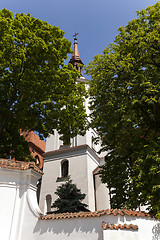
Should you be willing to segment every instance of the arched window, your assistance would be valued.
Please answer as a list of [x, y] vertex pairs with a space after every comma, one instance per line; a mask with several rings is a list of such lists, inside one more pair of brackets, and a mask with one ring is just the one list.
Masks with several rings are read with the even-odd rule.
[[49, 194], [47, 195], [46, 196], [46, 203], [47, 209], [47, 213], [51, 211], [51, 208], [52, 198], [50, 194]]
[[67, 177], [68, 176], [68, 172], [69, 164], [68, 160], [63, 160], [61, 164], [61, 176], [63, 177]]
[[40, 160], [39, 161], [39, 156], [37, 154], [35, 157], [36, 161], [36, 165], [39, 166]]

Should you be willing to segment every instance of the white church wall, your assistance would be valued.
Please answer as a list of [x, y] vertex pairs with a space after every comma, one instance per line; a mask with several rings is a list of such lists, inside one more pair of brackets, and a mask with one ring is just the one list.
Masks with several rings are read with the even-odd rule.
[[124, 223], [129, 225], [132, 224], [139, 226], [137, 230], [129, 229], [123, 228], [125, 229], [120, 229], [120, 228], [116, 230], [115, 229], [111, 230], [109, 229], [103, 230], [103, 239], [106, 240], [110, 239], [119, 240], [142, 240], [159, 240], [160, 238], [160, 226], [159, 221], [149, 218], [149, 219], [130, 217], [124, 217], [127, 219], [123, 222], [122, 220], [119, 224], [124, 225]]
[[18, 180], [16, 175], [12, 175], [10, 171], [7, 172], [8, 174], [7, 173], [6, 175], [6, 170], [0, 169], [0, 197], [1, 195], [0, 202], [0, 219], [1, 233], [0, 233], [4, 240], [5, 239], [9, 239], [12, 232], [11, 232], [13, 224], [13, 220], [15, 203], [16, 193], [17, 195], [16, 183]]
[[47, 209], [46, 197], [47, 195], [51, 195], [51, 202], [52, 204], [56, 197], [56, 196], [54, 193], [58, 185], [57, 181], [56, 183], [58, 177], [60, 177], [60, 161], [56, 159], [54, 160], [53, 160], [45, 162], [44, 167], [44, 174], [42, 178], [41, 192], [40, 197], [40, 205], [39, 203], [40, 208], [45, 215], [46, 213], [49, 209]]
[[106, 185], [101, 182], [101, 179], [99, 175], [95, 175], [95, 180], [96, 196], [96, 204], [97, 210], [110, 209], [109, 191]]
[[99, 224], [97, 221], [99, 219], [93, 218], [89, 218], [91, 219], [85, 218], [77, 218], [79, 219], [74, 218], [74, 219], [54, 220], [42, 220], [38, 221], [36, 226], [34, 229], [35, 240], [63, 240], [87, 240], [102, 240], [103, 238], [103, 233], [101, 225], [101, 221]]
[[112, 240], [112, 239], [115, 240], [130, 240], [134, 239], [137, 240], [141, 240], [138, 235], [138, 232], [133, 231], [131, 230], [132, 231], [117, 229], [119, 230], [103, 230], [103, 239], [105, 240], [109, 240], [107, 239]]
[[42, 183], [40, 201], [40, 207], [43, 212], [46, 213], [46, 196], [51, 194], [52, 199], [52, 203], [58, 198], [54, 193], [60, 184], [64, 183], [64, 179], [60, 179], [61, 177], [61, 163], [64, 159], [68, 160], [69, 166], [69, 171], [68, 173], [73, 181], [81, 191], [81, 192], [86, 194], [86, 199], [85, 197], [84, 202], [88, 205], [90, 210], [93, 211], [95, 210], [95, 202], [94, 189], [93, 172], [95, 168], [99, 165], [99, 159], [95, 151], [86, 145], [83, 145], [76, 148], [69, 148], [51, 152], [46, 154], [44, 168], [44, 175], [42, 179]]
[[[157, 220], [149, 218], [130, 216], [126, 216], [116, 215], [110, 214], [112, 215], [106, 215], [94, 217], [82, 217], [66, 219], [57, 219], [39, 220], [33, 230], [35, 240], [53, 240], [51, 239], [58, 240], [69, 240], [67, 239], [74, 240], [105, 240], [138, 240], [158, 240], [160, 237], [160, 226]], [[117, 230], [110, 228], [103, 230], [102, 225], [103, 222], [113, 225], [118, 228]], [[137, 226], [138, 229], [133, 229], [130, 224]], [[126, 223], [127, 227], [128, 228], [124, 227]]]
[[95, 211], [95, 197], [94, 184], [93, 173], [94, 169], [96, 169], [98, 165], [98, 161], [90, 154], [88, 152], [87, 161], [88, 180], [87, 182], [88, 186], [88, 190], [89, 208], [90, 211]]
[[46, 197], [49, 193], [52, 197], [52, 203], [57, 199], [57, 195], [54, 194], [54, 193], [59, 185], [65, 182], [64, 178], [61, 181], [61, 163], [64, 159], [68, 160], [69, 164], [69, 171], [68, 173], [73, 181], [81, 191], [81, 192], [86, 194], [86, 198], [84, 200], [85, 203], [88, 204], [88, 192], [87, 175], [88, 177], [87, 168], [87, 162], [86, 147], [85, 147], [78, 149], [73, 149], [76, 151], [71, 151], [71, 149], [68, 149], [68, 152], [64, 150], [56, 152], [53, 153], [56, 155], [51, 155], [47, 157], [46, 156], [44, 167], [44, 175], [42, 179], [42, 183], [40, 199], [40, 207], [43, 212], [46, 213], [46, 206], [45, 208]]
[[[40, 207], [43, 212], [46, 213], [47, 209], [46, 196], [51, 195], [52, 203], [58, 198], [54, 193], [60, 184], [64, 183], [64, 179], [60, 179], [61, 177], [61, 162], [66, 159], [69, 164], [69, 171], [68, 173], [73, 181], [81, 191], [81, 192], [86, 194], [86, 197], [83, 202], [87, 204], [89, 209], [94, 212], [95, 208], [95, 198], [94, 187], [93, 172], [99, 164], [100, 160], [95, 150], [87, 145], [79, 145], [81, 146], [66, 148], [62, 148], [58, 150], [46, 153], [45, 155], [44, 168], [44, 174], [42, 180], [41, 192], [40, 197]], [[106, 189], [101, 186], [98, 190], [100, 195], [99, 199], [106, 194]], [[104, 209], [104, 205], [108, 207], [108, 195], [106, 199], [100, 208], [100, 209]], [[103, 200], [99, 200], [98, 207], [99, 207], [102, 201]], [[103, 190], [105, 194], [103, 196]]]
[[49, 152], [51, 151], [58, 150], [60, 147], [61, 146], [63, 145], [63, 140], [62, 142], [59, 138], [59, 135], [57, 131], [55, 129], [54, 134], [55, 135], [51, 135], [53, 134], [49, 135], [49, 137], [47, 137], [46, 142], [46, 148], [45, 152]]
[[87, 144], [86, 138], [86, 134], [83, 136], [78, 135], [77, 138], [77, 146], [78, 146], [82, 145]]
[[[101, 148], [101, 141], [98, 142], [98, 144], [93, 143], [93, 138], [97, 138], [98, 137], [98, 133], [93, 129], [88, 129], [90, 130], [87, 130], [85, 135], [83, 136], [78, 135], [72, 139], [71, 140], [71, 145], [67, 147], [75, 147], [87, 144], [90, 148], [94, 149], [98, 156], [101, 157], [105, 156], [106, 153], [104, 153], [98, 154], [98, 153]], [[66, 147], [64, 146], [63, 148], [63, 141], [62, 141], [58, 138], [60, 137], [57, 131], [55, 129], [55, 133], [54, 135], [50, 135], [46, 140], [46, 153], [49, 152], [57, 150], [64, 148]]]
[[1, 228], [0, 235], [0, 239], [7, 240], [19, 240], [24, 239], [23, 237], [26, 233], [23, 229], [26, 225], [27, 226], [27, 235], [29, 231], [32, 239], [33, 239], [33, 227], [36, 223], [41, 213], [37, 203], [36, 192], [37, 189], [36, 186], [38, 180], [41, 176], [41, 174], [36, 172], [31, 169], [25, 170], [17, 170], [4, 168], [0, 168], [0, 197], [1, 195], [0, 202], [0, 224]]
[[87, 180], [87, 157], [85, 154], [78, 157], [73, 157], [75, 158], [70, 159], [70, 171], [71, 179], [72, 179], [74, 184], [76, 184], [77, 188], [79, 188], [81, 191], [81, 193], [85, 193], [86, 195], [85, 199], [83, 201], [84, 203], [89, 204], [88, 199], [89, 199], [88, 192], [88, 185], [86, 184]]

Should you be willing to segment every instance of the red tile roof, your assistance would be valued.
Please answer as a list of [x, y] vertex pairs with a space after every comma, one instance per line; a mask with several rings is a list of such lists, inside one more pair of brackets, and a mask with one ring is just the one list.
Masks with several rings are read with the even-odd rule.
[[0, 168], [14, 169], [17, 170], [25, 170], [32, 169], [39, 173], [43, 174], [41, 170], [36, 166], [34, 162], [24, 162], [11, 160], [5, 159], [0, 159]]
[[121, 229], [125, 229], [129, 230], [130, 229], [134, 230], [138, 230], [138, 226], [137, 225], [129, 224], [130, 225], [126, 224], [122, 224], [124, 225], [118, 224], [120, 225], [113, 224], [102, 222], [102, 227], [105, 231], [107, 229], [114, 230]]
[[40, 151], [41, 154], [45, 152], [46, 143], [45, 141], [40, 139], [40, 138], [37, 134], [32, 131], [28, 130], [27, 132], [23, 132], [20, 134], [24, 134], [23, 135], [27, 141], [27, 142], [32, 143], [35, 147], [36, 148]]
[[92, 212], [81, 212], [69, 213], [51, 214], [46, 215], [39, 218], [39, 219], [44, 220], [54, 219], [54, 220], [70, 218], [80, 218], [95, 217], [99, 217], [105, 215], [115, 215], [115, 216], [119, 214], [120, 215], [124, 216], [125, 215], [129, 216], [142, 217], [151, 217], [150, 215], [144, 212], [139, 211], [135, 211], [123, 209], [106, 209], [108, 210], [103, 210]]

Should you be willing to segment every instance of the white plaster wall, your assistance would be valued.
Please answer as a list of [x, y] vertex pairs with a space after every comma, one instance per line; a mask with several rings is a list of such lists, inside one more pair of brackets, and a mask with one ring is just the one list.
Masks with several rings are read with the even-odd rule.
[[40, 208], [45, 215], [47, 211], [45, 201], [46, 203], [46, 197], [49, 193], [52, 197], [52, 203], [55, 198], [54, 193], [58, 185], [57, 181], [56, 183], [58, 177], [60, 177], [60, 161], [58, 160], [52, 160], [54, 161], [45, 162], [44, 165], [44, 175], [42, 177], [42, 181], [40, 197], [40, 205], [39, 203]]
[[[94, 137], [98, 137], [98, 136], [97, 132], [93, 129], [89, 128], [91, 129], [87, 130], [85, 135], [83, 136], [78, 135], [77, 138], [77, 146], [83, 145], [86, 144], [91, 148], [92, 148], [92, 136]], [[96, 152], [99, 157], [101, 155], [99, 154], [98, 153], [98, 152], [101, 148], [101, 140], [98, 144], [94, 144], [94, 149]]]
[[23, 226], [26, 225], [29, 227], [27, 231], [30, 232], [33, 238], [33, 227], [36, 223], [39, 215], [40, 214], [40, 210], [37, 203], [36, 192], [36, 184], [41, 175], [31, 170], [31, 169], [23, 171], [19, 170], [13, 170], [0, 168], [0, 197], [1, 195], [0, 202], [0, 224], [1, 228], [0, 235], [0, 239], [7, 240], [19, 240], [23, 239], [23, 234], [26, 234], [23, 231]]
[[98, 163], [96, 159], [90, 154], [89, 153], [87, 157], [87, 161], [88, 181], [87, 180], [88, 188], [88, 192], [89, 206], [91, 211], [95, 211], [95, 199], [94, 186], [93, 173], [94, 169], [96, 169], [98, 165]]
[[19, 233], [19, 238], [17, 237], [16, 236], [15, 240], [34, 240], [35, 238], [34, 233], [33, 235], [34, 228], [36, 225], [38, 221], [38, 218], [41, 214], [41, 212], [38, 206], [37, 201], [36, 195], [36, 191], [32, 189], [31, 189], [27, 191], [25, 200], [23, 204], [24, 204], [24, 206], [23, 210], [21, 210], [19, 218], [21, 215], [21, 221], [19, 221], [19, 226], [20, 226], [17, 230], [18, 235]]
[[73, 157], [70, 159], [69, 170], [69, 174], [71, 177], [71, 178], [76, 185], [81, 191], [81, 193], [85, 193], [86, 195], [85, 199], [82, 201], [85, 203], [88, 205], [89, 205], [88, 189], [87, 180], [87, 156], [86, 154], [84, 155]]
[[47, 136], [46, 143], [46, 148], [45, 152], [48, 152], [56, 150], [60, 148], [60, 146], [64, 145], [63, 144], [63, 140], [62, 142], [59, 138], [59, 135], [57, 131], [55, 129], [54, 134], [54, 135], [51, 134], [48, 138]]
[[78, 135], [77, 138], [77, 146], [78, 146], [82, 145], [87, 144], [86, 139], [86, 134], [83, 136]]
[[34, 229], [34, 234], [37, 238], [34, 239], [38, 240], [63, 240], [87, 240], [102, 240], [103, 238], [103, 232], [101, 226], [101, 222], [99, 223], [97, 222], [98, 218], [84, 218], [80, 219], [72, 219], [56, 220], [58, 221], [52, 220], [40, 220], [37, 224]]
[[[44, 174], [42, 178], [42, 182], [40, 198], [40, 207], [43, 212], [46, 213], [46, 197], [48, 194], [52, 196], [52, 203], [58, 198], [54, 193], [59, 185], [65, 182], [57, 178], [61, 178], [61, 162], [66, 158], [69, 162], [69, 174], [74, 182], [81, 191], [81, 192], [86, 194], [86, 199], [85, 197], [84, 202], [89, 206], [89, 210], [94, 211], [95, 209], [95, 198], [94, 191], [93, 172], [95, 168], [99, 165], [99, 159], [97, 155], [94, 150], [91, 149], [86, 145], [79, 148], [69, 149], [64, 149], [46, 155], [44, 166]], [[103, 198], [104, 201], [108, 201], [106, 198], [106, 200]], [[105, 204], [100, 208], [102, 209]], [[102, 190], [103, 192], [103, 187]]]
[[14, 211], [16, 194], [16, 184], [17, 180], [16, 175], [14, 179], [13, 177], [9, 175], [9, 176], [6, 175], [6, 171], [0, 170], [0, 197], [1, 195], [0, 202], [0, 220], [1, 232], [0, 234], [2, 239], [10, 239], [13, 222], [12, 220], [14, 215]]
[[1, 195], [0, 202], [0, 217], [1, 235], [2, 239], [16, 239], [16, 240], [20, 239], [21, 226], [22, 214], [26, 205], [24, 204], [25, 202], [26, 193], [27, 189], [26, 187], [28, 183], [29, 178], [28, 175], [30, 170], [25, 172], [13, 170], [4, 169], [0, 169], [0, 197]]
[[109, 195], [109, 191], [106, 184], [103, 184], [101, 181], [101, 179], [99, 175], [95, 175], [95, 182], [96, 192], [96, 196], [97, 210], [110, 209], [110, 202]]
[[[104, 215], [99, 217], [83, 218], [66, 219], [60, 220], [42, 220], [38, 221], [34, 227], [33, 234], [35, 240], [65, 240], [95, 240], [158, 240], [160, 237], [160, 227], [158, 221], [145, 218], [140, 218], [125, 216]], [[139, 229], [135, 231], [131, 230], [133, 229], [128, 230], [124, 229], [114, 230], [102, 230], [102, 223], [103, 221], [118, 225], [119, 224], [131, 224], [138, 225]], [[157, 232], [154, 232], [155, 227], [157, 230]]]
[[[40, 208], [45, 214], [47, 210], [46, 207], [47, 206], [46, 201], [46, 196], [49, 194], [52, 198], [52, 203], [58, 198], [54, 193], [60, 184], [64, 183], [64, 181], [60, 181], [57, 179], [61, 177], [61, 162], [66, 158], [69, 162], [69, 176], [70, 174], [73, 181], [81, 191], [81, 192], [86, 194], [86, 199], [85, 197], [84, 202], [89, 206], [89, 210], [94, 211], [95, 209], [95, 198], [94, 191], [93, 172], [99, 164], [99, 158], [95, 151], [86, 145], [82, 145], [81, 147], [75, 148], [60, 149], [59, 151], [55, 151], [47, 154], [44, 163], [44, 174], [42, 178], [42, 182], [40, 198]], [[100, 201], [102, 202], [105, 201], [99, 209], [104, 209], [104, 205], [108, 207], [108, 195], [105, 200], [106, 194], [105, 197], [103, 194], [103, 190], [105, 194], [104, 187], [100, 188], [98, 190], [100, 194], [100, 199], [102, 195], [104, 198]], [[88, 139], [91, 140], [91, 137]]]
[[[46, 148], [45, 152], [47, 152], [54, 151], [60, 149], [61, 146], [63, 146], [63, 141], [59, 140], [59, 136], [60, 137], [57, 131], [55, 129], [55, 134], [53, 135], [49, 135], [51, 136], [47, 137], [46, 142]], [[75, 138], [71, 139], [71, 143], [70, 147], [74, 147], [82, 145], [87, 144], [90, 146], [91, 146], [91, 143], [88, 140], [90, 137], [91, 139], [90, 135], [90, 131], [87, 131], [85, 135], [83, 136], [77, 135]], [[89, 144], [87, 143], [89, 142]]]
[[103, 239], [106, 240], [130, 240], [134, 239], [137, 240], [141, 240], [138, 235], [138, 232], [132, 231], [133, 230], [127, 231], [129, 230], [123, 230], [120, 229], [116, 230], [104, 230], [103, 233]]
[[85, 203], [88, 204], [88, 194], [87, 173], [87, 156], [85, 153], [85, 151], [83, 155], [80, 151], [78, 155], [78, 153], [72, 155], [66, 155], [65, 153], [55, 159], [51, 158], [48, 162], [46, 159], [44, 166], [44, 174], [42, 178], [42, 182], [40, 198], [40, 208], [45, 214], [46, 210], [45, 207], [46, 195], [50, 194], [52, 197], [52, 203], [56, 200], [58, 196], [54, 194], [57, 188], [60, 184], [65, 183], [65, 181], [57, 181], [57, 177], [61, 177], [61, 161], [65, 159], [69, 160], [69, 174], [74, 183], [76, 184], [79, 189], [81, 189], [81, 192], [86, 194], [86, 198], [84, 200]]

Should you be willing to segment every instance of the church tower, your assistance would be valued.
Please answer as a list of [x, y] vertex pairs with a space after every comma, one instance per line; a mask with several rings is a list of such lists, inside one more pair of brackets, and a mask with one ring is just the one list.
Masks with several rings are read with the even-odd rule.
[[[65, 182], [67, 175], [70, 175], [73, 181], [81, 191], [81, 192], [86, 194], [86, 198], [82, 201], [88, 205], [88, 209], [92, 211], [106, 209], [110, 207], [109, 202], [109, 197], [108, 190], [104, 184], [102, 184], [98, 173], [99, 166], [103, 163], [105, 154], [99, 156], [98, 152], [100, 149], [100, 144], [96, 145], [94, 142], [94, 138], [98, 137], [98, 134], [95, 129], [89, 129], [83, 137], [79, 135], [71, 139], [71, 146], [63, 146], [63, 142], [59, 139], [59, 135], [57, 131], [55, 131], [55, 134], [48, 137], [46, 141], [46, 147], [44, 163], [44, 174], [42, 178], [41, 194], [40, 199], [40, 206], [41, 210], [45, 213], [51, 211], [51, 204], [55, 201], [57, 197], [54, 193], [59, 185]], [[74, 38], [74, 51], [71, 58], [69, 62], [80, 72], [81, 76], [77, 81], [77, 82], [81, 81], [86, 82], [88, 81], [82, 76], [82, 71], [83, 63], [80, 57], [78, 49], [77, 38], [77, 33], [75, 33]], [[87, 115], [91, 114], [88, 105], [89, 107], [89, 99], [86, 99], [85, 103], [85, 107]]]

